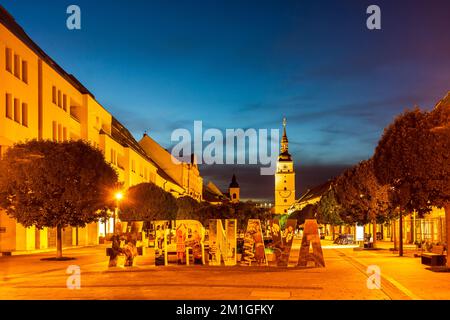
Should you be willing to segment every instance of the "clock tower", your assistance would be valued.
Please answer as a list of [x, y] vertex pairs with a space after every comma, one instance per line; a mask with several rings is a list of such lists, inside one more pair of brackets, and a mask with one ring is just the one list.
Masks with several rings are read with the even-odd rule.
[[283, 136], [282, 136], [280, 153], [278, 158], [275, 176], [275, 205], [274, 210], [275, 214], [287, 214], [288, 209], [295, 201], [295, 174], [293, 161], [288, 151], [288, 140], [286, 132], [286, 120], [284, 117], [283, 122]]

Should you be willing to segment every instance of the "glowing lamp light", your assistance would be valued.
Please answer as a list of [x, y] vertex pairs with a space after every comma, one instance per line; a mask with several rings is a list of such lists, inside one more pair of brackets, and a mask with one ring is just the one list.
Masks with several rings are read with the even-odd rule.
[[118, 192], [115, 194], [115, 198], [117, 201], [121, 201], [123, 198], [123, 194], [122, 192]]

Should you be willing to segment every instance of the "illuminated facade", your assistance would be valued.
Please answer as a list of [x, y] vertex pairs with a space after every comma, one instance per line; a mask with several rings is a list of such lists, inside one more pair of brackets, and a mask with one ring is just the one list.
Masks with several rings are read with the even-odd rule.
[[174, 181], [180, 186], [182, 186], [182, 189], [179, 195], [187, 195], [199, 201], [202, 201], [203, 179], [200, 174], [194, 155], [191, 155], [191, 161], [188, 163], [179, 162], [175, 157], [146, 134], [143, 137], [139, 142], [139, 144], [152, 160]]
[[[170, 171], [166, 172], [162, 166], [165, 162], [159, 162], [152, 159], [152, 148], [147, 148], [148, 154], [124, 126], [106, 110], [84, 86], [73, 76], [67, 73], [40, 48], [34, 43], [6, 10], [0, 6], [0, 156], [15, 143], [33, 139], [46, 139], [59, 142], [64, 141], [82, 139], [103, 151], [106, 160], [116, 169], [125, 188], [144, 182], [152, 182], [177, 196], [188, 195], [201, 200], [202, 180], [195, 164], [181, 164], [177, 167], [182, 171], [181, 178], [173, 178]], [[51, 229], [36, 230], [34, 227], [26, 228], [7, 216], [5, 212], [0, 211], [0, 252], [43, 249], [55, 246], [56, 231]], [[98, 244], [99, 225], [94, 223], [84, 228], [65, 228], [63, 235], [63, 246]]]
[[286, 132], [286, 118], [283, 121], [283, 136], [281, 142], [281, 151], [278, 158], [275, 176], [275, 199], [274, 214], [287, 214], [290, 207], [295, 201], [295, 173], [293, 160], [288, 150], [288, 140]]

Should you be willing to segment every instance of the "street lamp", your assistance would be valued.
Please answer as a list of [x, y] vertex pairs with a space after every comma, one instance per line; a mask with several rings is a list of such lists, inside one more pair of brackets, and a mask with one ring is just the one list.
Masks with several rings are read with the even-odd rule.
[[113, 218], [113, 232], [115, 235], [116, 231], [116, 216], [118, 216], [119, 206], [120, 201], [123, 199], [123, 193], [119, 191], [114, 195], [116, 202], [116, 206]]

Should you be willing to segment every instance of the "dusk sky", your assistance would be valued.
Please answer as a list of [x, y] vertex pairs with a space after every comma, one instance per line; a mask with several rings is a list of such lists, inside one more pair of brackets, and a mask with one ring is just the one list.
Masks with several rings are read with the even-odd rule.
[[[287, 116], [290, 150], [296, 165], [297, 198], [307, 189], [339, 174], [346, 168], [371, 156], [384, 127], [399, 113], [416, 105], [428, 110], [450, 90], [450, 1], [380, 1], [376, 0], [314, 1], [103, 1], [14, 0], [1, 3], [16, 19], [34, 41], [68, 72], [74, 74], [95, 96], [98, 101], [126, 126], [139, 141], [144, 131], [166, 148], [172, 147], [170, 137], [173, 130], [179, 128], [193, 129], [193, 120], [202, 120], [204, 129], [211, 128], [281, 128], [282, 118]], [[203, 176], [225, 189], [234, 172], [241, 186], [241, 197], [273, 200], [273, 176], [259, 176], [259, 167], [249, 166], [216, 165], [199, 167]], [[66, 8], [73, 3], [80, 6], [82, 14], [82, 30], [71, 31], [66, 28]], [[366, 7], [375, 3], [381, 7], [382, 30], [369, 31], [366, 26]]]

